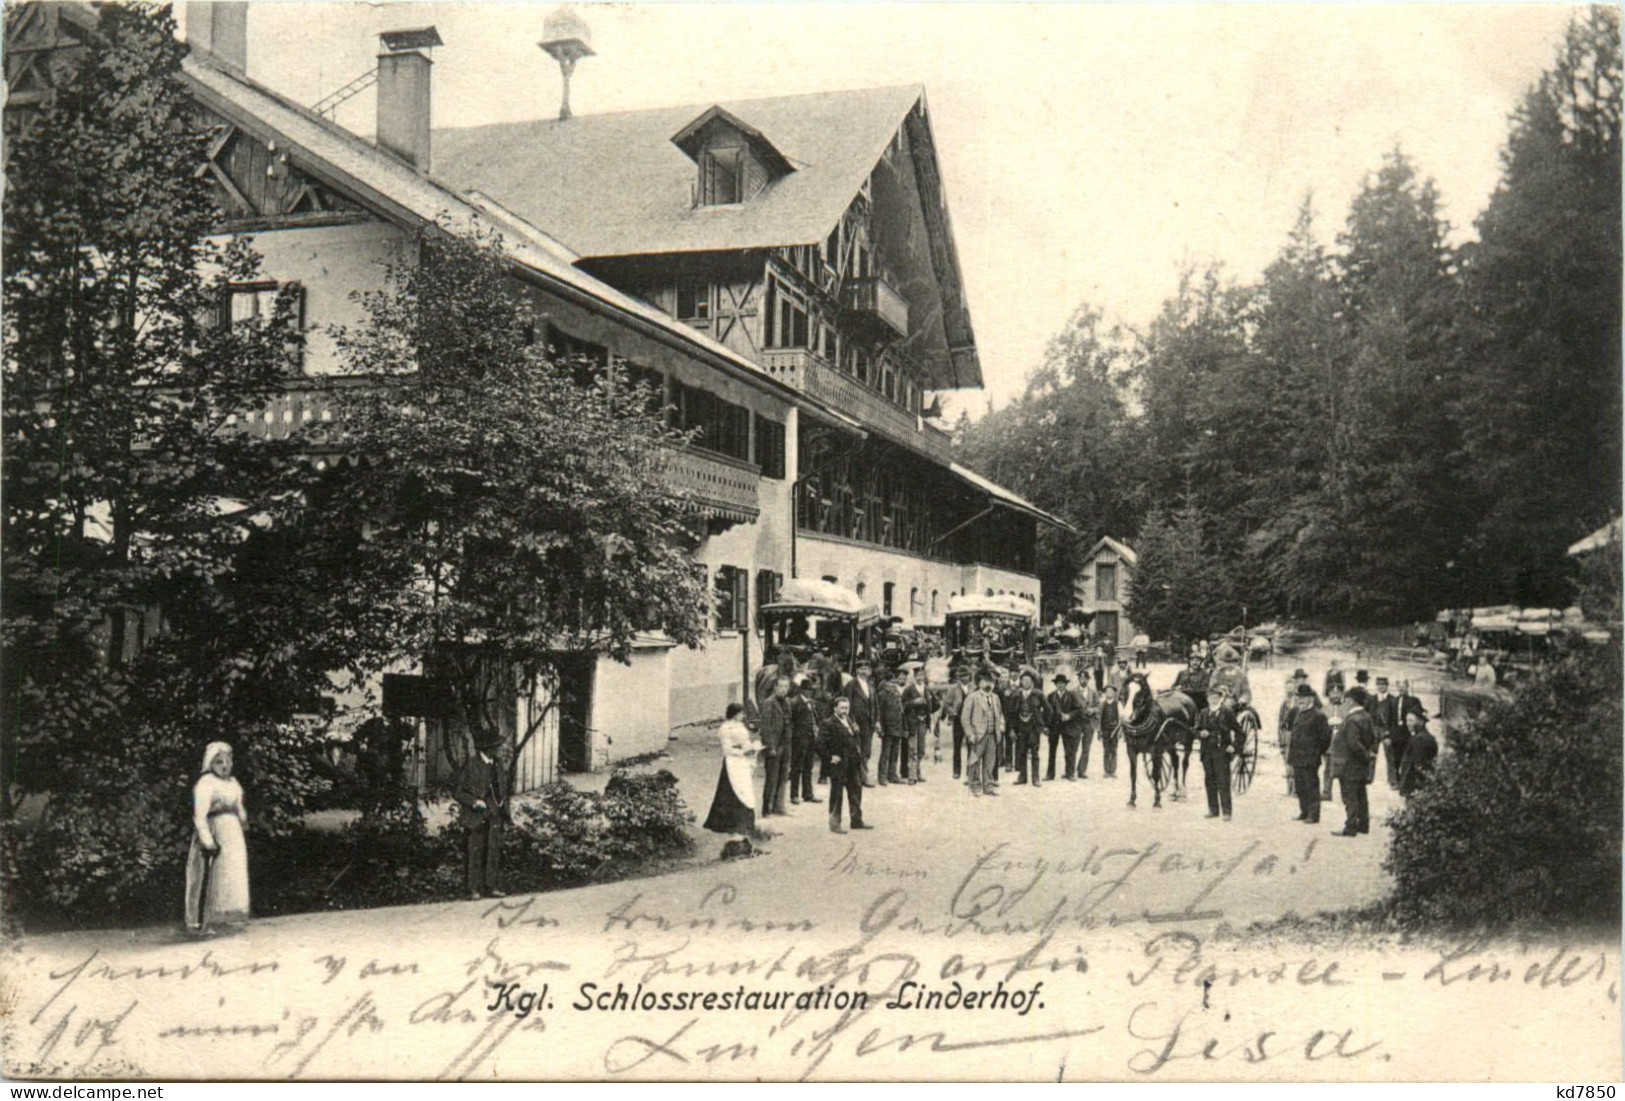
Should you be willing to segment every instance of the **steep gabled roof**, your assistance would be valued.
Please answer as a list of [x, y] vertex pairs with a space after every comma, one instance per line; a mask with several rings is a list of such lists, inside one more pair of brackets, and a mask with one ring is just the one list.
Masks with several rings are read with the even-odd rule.
[[[833, 229], [924, 91], [917, 85], [666, 108], [438, 130], [433, 135], [435, 175], [460, 190], [477, 189], [544, 229], [585, 258], [780, 247], [818, 243]], [[796, 170], [775, 181], [760, 195], [738, 206], [696, 208], [692, 201], [695, 164], [672, 139], [720, 111], [764, 137]]]
[[298, 167], [401, 225], [440, 223], [453, 232], [498, 231], [510, 260], [557, 291], [612, 309], [629, 323], [739, 373], [797, 403], [813, 405], [840, 424], [856, 426], [853, 420], [790, 390], [751, 361], [651, 305], [622, 292], [574, 266], [575, 255], [520, 216], [480, 196], [466, 198], [451, 191], [331, 121], [245, 77], [194, 55], [185, 61], [183, 70], [200, 102], [259, 138], [273, 138], [292, 148]]
[[[751, 361], [651, 305], [622, 292], [574, 266], [576, 252], [535, 225], [532, 217], [484, 194], [460, 195], [327, 119], [244, 76], [195, 55], [185, 60], [183, 72], [200, 102], [259, 138], [273, 138], [293, 149], [297, 167], [403, 226], [438, 222], [454, 232], [498, 231], [511, 261], [558, 292], [596, 303], [620, 315], [629, 325], [658, 335], [706, 360], [751, 377], [753, 381], [861, 435], [861, 426], [845, 413], [789, 388]], [[1047, 523], [1073, 531], [1068, 523], [956, 462], [949, 467], [956, 476], [1007, 506]], [[854, 194], [867, 169], [852, 184]], [[671, 145], [677, 156], [688, 164], [686, 156]]]
[[1137, 554], [1131, 547], [1109, 536], [1104, 536], [1090, 550], [1085, 557], [1092, 558], [1103, 548], [1109, 548], [1123, 561], [1127, 562], [1131, 566], [1137, 566]]
[[1067, 521], [1040, 508], [1023, 497], [958, 463], [951, 463], [950, 468], [953, 473], [972, 486], [986, 493], [1000, 504], [1058, 528], [1076, 534], [1076, 529]]

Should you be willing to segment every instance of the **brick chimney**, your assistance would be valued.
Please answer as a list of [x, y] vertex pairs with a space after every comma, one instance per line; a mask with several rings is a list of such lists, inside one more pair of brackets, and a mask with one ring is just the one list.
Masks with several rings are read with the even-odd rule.
[[384, 51], [378, 55], [376, 141], [379, 146], [404, 160], [422, 173], [429, 173], [431, 165], [431, 78], [432, 62], [424, 51], [442, 43], [433, 27], [403, 31], [386, 32], [380, 35]]
[[241, 73], [247, 71], [247, 39], [248, 3], [241, 0], [188, 0], [184, 9], [184, 35], [194, 51]]

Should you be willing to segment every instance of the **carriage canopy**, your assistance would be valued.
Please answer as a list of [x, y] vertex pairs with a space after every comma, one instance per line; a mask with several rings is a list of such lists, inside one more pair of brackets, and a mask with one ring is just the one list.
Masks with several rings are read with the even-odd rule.
[[862, 626], [879, 620], [879, 610], [875, 605], [867, 604], [854, 592], [830, 582], [806, 579], [792, 579], [784, 582], [775, 600], [760, 609], [763, 617], [780, 617], [799, 614], [832, 619], [852, 620]]
[[1000, 663], [1016, 658], [1030, 663], [1034, 659], [1037, 611], [1033, 603], [1014, 595], [979, 596], [973, 595], [957, 595], [949, 597], [944, 617], [944, 629], [950, 647], [962, 653], [981, 650], [986, 652], [990, 660]]
[[946, 606], [945, 619], [968, 616], [1016, 619], [1035, 622], [1037, 618], [1037, 610], [1033, 603], [1017, 596], [1011, 595], [982, 596], [972, 594], [950, 596]]

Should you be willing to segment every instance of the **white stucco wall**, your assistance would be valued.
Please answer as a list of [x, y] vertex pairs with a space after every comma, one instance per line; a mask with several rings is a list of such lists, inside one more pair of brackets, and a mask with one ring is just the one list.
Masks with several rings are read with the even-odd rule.
[[[864, 599], [883, 610], [884, 583], [894, 583], [893, 615], [903, 617], [906, 626], [940, 626], [948, 597], [963, 591], [984, 593], [987, 589], [1024, 596], [1038, 603], [1042, 586], [1034, 575], [976, 565], [969, 566], [916, 556], [849, 540], [803, 532], [798, 535], [798, 575], [805, 578], [833, 577], [843, 587], [855, 590], [862, 584]], [[911, 607], [911, 593], [918, 591], [919, 603]], [[938, 594], [934, 612], [932, 604], [932, 593]]]
[[261, 257], [261, 278], [279, 283], [298, 282], [304, 286], [306, 343], [304, 369], [310, 375], [333, 374], [343, 367], [328, 328], [335, 325], [358, 326], [366, 322], [366, 311], [350, 297], [353, 291], [379, 289], [385, 285], [387, 264], [401, 255], [408, 239], [401, 229], [384, 222], [366, 222], [357, 224], [279, 229], [245, 235]]
[[600, 769], [627, 758], [662, 750], [666, 747], [670, 728], [667, 711], [671, 680], [671, 649], [663, 644], [634, 650], [628, 665], [605, 658], [598, 661], [594, 680], [592, 712], [590, 722], [593, 732], [593, 769]]

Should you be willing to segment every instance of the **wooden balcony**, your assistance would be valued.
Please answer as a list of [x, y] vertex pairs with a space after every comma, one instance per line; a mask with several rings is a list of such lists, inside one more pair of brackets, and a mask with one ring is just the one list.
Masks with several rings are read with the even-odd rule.
[[843, 293], [846, 306], [855, 313], [882, 323], [898, 336], [907, 337], [909, 330], [909, 304], [892, 285], [882, 277], [851, 278], [846, 282]]
[[[333, 396], [336, 387], [359, 384], [357, 379], [291, 379], [286, 390], [272, 398], [262, 410], [228, 422], [227, 429], [261, 439], [282, 440], [298, 436], [312, 460], [323, 469], [334, 455], [344, 451], [342, 421]], [[674, 449], [669, 452], [665, 478], [670, 486], [688, 491], [696, 508], [702, 513], [733, 522], [753, 522], [760, 513], [758, 498], [759, 467], [712, 453], [690, 449]]]
[[711, 453], [690, 449], [674, 449], [668, 452], [666, 479], [673, 487], [688, 491], [698, 509], [708, 515], [737, 522], [753, 522], [760, 514], [758, 491], [760, 472], [757, 466]]
[[892, 441], [942, 463], [951, 462], [950, 436], [914, 414], [864, 386], [854, 378], [837, 370], [816, 353], [803, 349], [766, 350], [761, 356], [764, 369], [791, 387], [818, 399], [848, 415]]

